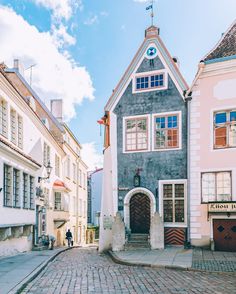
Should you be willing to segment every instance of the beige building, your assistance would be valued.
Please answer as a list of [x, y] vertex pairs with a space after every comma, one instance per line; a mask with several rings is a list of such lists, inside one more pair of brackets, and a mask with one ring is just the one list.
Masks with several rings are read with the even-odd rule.
[[[76, 243], [85, 244], [87, 210], [87, 181], [86, 172], [87, 168], [80, 157], [81, 146], [70, 130], [62, 121], [62, 113], [54, 113], [58, 119], [56, 119], [35, 92], [25, 80], [19, 69], [19, 64], [15, 61], [15, 68], [9, 69], [3, 63], [0, 74], [0, 196], [0, 256], [13, 254], [31, 249], [33, 245], [43, 246], [46, 234], [56, 236], [56, 246], [66, 245], [65, 234], [67, 229], [71, 229]], [[52, 101], [51, 106], [55, 108]]]

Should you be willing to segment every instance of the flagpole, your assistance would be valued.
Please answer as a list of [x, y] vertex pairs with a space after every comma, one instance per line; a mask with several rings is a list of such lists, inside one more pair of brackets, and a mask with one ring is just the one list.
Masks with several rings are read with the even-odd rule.
[[154, 11], [153, 9], [154, 1], [155, 0], [152, 0], [152, 8], [151, 21], [152, 27], [153, 25]]

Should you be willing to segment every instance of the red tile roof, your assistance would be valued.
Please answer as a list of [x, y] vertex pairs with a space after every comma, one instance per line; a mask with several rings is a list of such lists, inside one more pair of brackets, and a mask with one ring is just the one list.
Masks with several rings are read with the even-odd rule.
[[218, 43], [213, 49], [210, 53], [208, 53], [204, 60], [205, 61], [231, 56], [236, 55], [236, 19], [234, 22], [228, 30], [222, 37], [220, 41]]

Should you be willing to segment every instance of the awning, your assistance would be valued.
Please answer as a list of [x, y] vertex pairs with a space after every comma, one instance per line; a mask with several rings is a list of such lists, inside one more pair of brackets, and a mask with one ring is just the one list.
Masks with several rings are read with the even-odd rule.
[[53, 189], [60, 190], [68, 192], [72, 191], [65, 185], [66, 184], [62, 181], [58, 180], [56, 180], [53, 185]]

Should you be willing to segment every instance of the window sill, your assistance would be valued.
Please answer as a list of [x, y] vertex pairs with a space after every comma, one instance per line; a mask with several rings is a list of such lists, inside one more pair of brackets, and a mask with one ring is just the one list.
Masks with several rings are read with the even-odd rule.
[[186, 228], [187, 226], [187, 224], [185, 223], [165, 223], [164, 221], [164, 227], [169, 227], [182, 228]]

